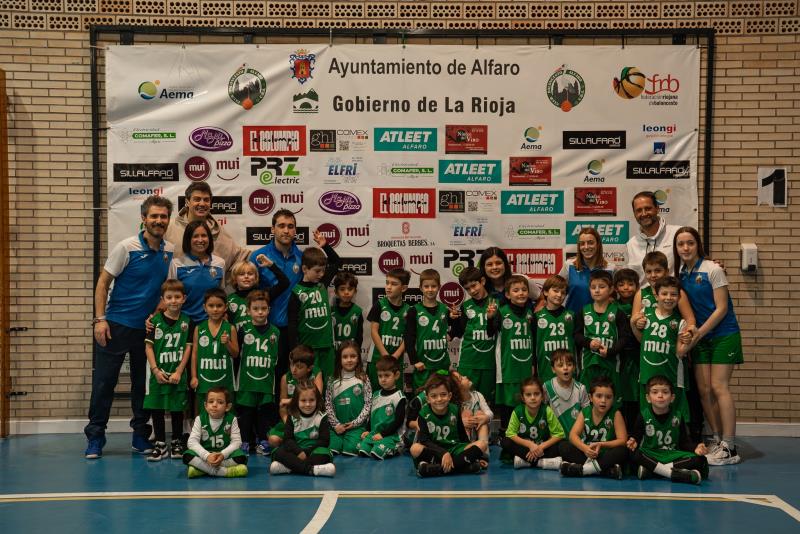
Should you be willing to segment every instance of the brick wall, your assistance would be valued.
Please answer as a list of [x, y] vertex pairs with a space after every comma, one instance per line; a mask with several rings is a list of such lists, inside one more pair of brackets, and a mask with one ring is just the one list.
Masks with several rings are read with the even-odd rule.
[[[800, 422], [800, 405], [789, 394], [800, 393], [800, 334], [788, 289], [800, 279], [791, 269], [800, 259], [800, 217], [789, 210], [756, 205], [756, 170], [761, 165], [786, 165], [791, 173], [800, 161], [800, 8], [797, 1], [650, 2], [467, 1], [407, 2], [219, 0], [0, 0], [0, 65], [8, 75], [11, 194], [12, 325], [29, 329], [12, 335], [12, 389], [28, 393], [10, 402], [13, 419], [85, 418], [91, 381], [92, 249], [91, 114], [88, 25], [95, 24], [226, 27], [480, 29], [561, 29], [715, 27], [718, 37], [712, 183], [711, 254], [727, 264], [732, 294], [743, 333], [747, 362], [734, 374], [734, 389], [741, 421]], [[758, 277], [744, 276], [737, 270], [739, 242], [757, 242], [760, 260]], [[137, 41], [200, 42], [194, 37], [137, 37]], [[230, 37], [203, 38], [206, 42], [234, 42]], [[790, 189], [790, 205], [798, 201], [798, 194]], [[116, 414], [130, 413], [121, 402]]]

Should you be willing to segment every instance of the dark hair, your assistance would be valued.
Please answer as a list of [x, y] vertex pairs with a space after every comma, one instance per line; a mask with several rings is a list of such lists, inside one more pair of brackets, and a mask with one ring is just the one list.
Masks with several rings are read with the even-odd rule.
[[171, 216], [173, 208], [172, 202], [168, 199], [164, 197], [155, 195], [151, 195], [145, 199], [141, 206], [141, 216], [146, 217], [150, 208], [154, 206], [165, 208], [167, 208], [168, 212], [168, 216], [172, 217]]
[[646, 254], [643, 259], [642, 264], [643, 269], [648, 265], [654, 264], [660, 266], [666, 270], [668, 270], [668, 258], [663, 252], [659, 251], [651, 251]]
[[638, 289], [639, 285], [639, 276], [637, 272], [632, 269], [628, 268], [623, 268], [614, 272], [613, 279], [614, 287], [624, 281], [632, 282]]
[[162, 296], [168, 291], [178, 291], [185, 295], [186, 293], [184, 285], [180, 280], [174, 279], [167, 279], [161, 286], [160, 292]]
[[368, 377], [363, 368], [359, 345], [353, 340], [346, 340], [340, 344], [336, 351], [336, 356], [334, 364], [334, 371], [333, 378], [340, 380], [342, 379], [342, 355], [345, 349], [351, 348], [355, 351], [358, 357], [356, 362], [355, 375], [358, 378], [362, 380], [368, 380]]
[[528, 292], [530, 291], [528, 280], [524, 275], [514, 274], [505, 279], [504, 290], [506, 292], [510, 291], [511, 286], [517, 284], [523, 284]]
[[315, 358], [313, 350], [308, 346], [304, 344], [298, 344], [289, 352], [289, 361], [293, 363], [299, 363], [306, 364], [310, 368], [312, 368], [314, 364]]
[[568, 284], [565, 278], [557, 274], [548, 277], [545, 281], [542, 288], [542, 292], [548, 291], [553, 288], [568, 289]]
[[434, 269], [425, 269], [419, 274], [420, 284], [420, 288], [423, 282], [427, 280], [432, 280], [436, 282], [437, 286], [441, 286], [441, 279], [440, 275], [438, 271]]
[[272, 226], [274, 227], [277, 221], [277, 219], [282, 217], [287, 218], [291, 218], [296, 226], [296, 218], [294, 213], [290, 210], [283, 208], [281, 208], [274, 213], [272, 217]]
[[576, 361], [575, 355], [572, 351], [565, 349], [557, 349], [552, 352], [550, 356], [551, 366], [555, 366], [559, 361], [566, 360], [574, 365], [575, 365]]
[[436, 371], [432, 371], [421, 390], [426, 392], [426, 394], [433, 389], [438, 387], [443, 386], [452, 394], [451, 402], [459, 404], [463, 401], [458, 381], [454, 378], [453, 373], [445, 370], [440, 370]]
[[537, 377], [533, 376], [529, 376], [524, 379], [521, 383], [519, 393], [521, 397], [524, 393], [524, 389], [528, 386], [534, 385], [537, 386], [542, 394], [544, 394], [543, 384], [541, 380]]
[[408, 286], [410, 279], [410, 272], [404, 269], [396, 268], [389, 271], [386, 275], [387, 278], [391, 277], [397, 279], [403, 285]]
[[389, 355], [385, 355], [378, 360], [376, 364], [376, 372], [400, 372], [400, 365], [399, 360]]
[[654, 207], [657, 207], [658, 205], [655, 193], [651, 191], [644, 191], [637, 193], [632, 199], [631, 204], [632, 208], [637, 199], [644, 198], [650, 199]]
[[608, 284], [610, 288], [613, 288], [613, 278], [610, 272], [603, 269], [592, 270], [589, 278], [590, 282], [596, 280], [604, 280]]
[[[577, 238], [577, 254], [575, 258], [575, 266], [576, 270], [581, 271], [585, 268], [593, 269], [597, 267], [605, 268], [608, 264], [603, 254], [603, 245], [602, 238], [597, 230], [593, 227], [589, 226], [584, 226], [579, 232]], [[593, 261], [593, 265], [589, 265], [585, 264], [582, 254], [580, 252], [580, 235], [589, 234], [593, 236], [597, 243], [597, 249]]]
[[479, 268], [471, 266], [468, 266], [461, 271], [458, 276], [459, 283], [462, 287], [466, 288], [467, 285], [473, 282], [481, 283], [481, 279], [485, 277]]
[[315, 412], [324, 410], [324, 402], [321, 393], [315, 385], [312, 380], [300, 380], [296, 385], [287, 410], [289, 414], [295, 417], [301, 417], [302, 415], [299, 408], [299, 399], [302, 391], [313, 390], [315, 395], [316, 403], [316, 407]]
[[[506, 280], [512, 275], [511, 267], [507, 256], [504, 250], [495, 246], [484, 249], [479, 259], [479, 267], [483, 276], [484, 276], [488, 282], [490, 279], [485, 270], [485, 264], [487, 260], [495, 256], [501, 259], [504, 266], [504, 272], [502, 276], [504, 288]], [[495, 286], [492, 282], [492, 288]]]
[[302, 266], [308, 268], [312, 268], [320, 266], [325, 267], [327, 264], [327, 258], [324, 252], [320, 248], [314, 247], [307, 247], [302, 254]]
[[256, 289], [249, 292], [246, 298], [246, 304], [248, 308], [256, 301], [265, 301], [269, 306], [270, 302], [270, 298], [268, 292], [261, 290]]
[[333, 287], [337, 289], [341, 286], [349, 286], [357, 290], [358, 284], [358, 279], [352, 272], [344, 270], [340, 270], [336, 275], [333, 280]]
[[211, 393], [219, 393], [223, 394], [225, 398], [226, 404], [232, 404], [232, 395], [230, 391], [226, 387], [222, 386], [214, 386], [207, 391], [204, 400], [207, 401], [208, 397]]
[[667, 287], [676, 289], [680, 292], [681, 288], [681, 284], [679, 279], [677, 277], [669, 275], [655, 282], [653, 290], [656, 296], [657, 296], [661, 288]]
[[605, 387], [610, 388], [614, 393], [614, 386], [613, 382], [611, 378], [605, 375], [601, 375], [596, 377], [591, 380], [589, 391], [590, 395], [594, 393], [597, 388], [601, 387]]
[[657, 375], [650, 378], [647, 382], [645, 387], [645, 391], [649, 393], [651, 387], [658, 385], [665, 385], [669, 387], [670, 393], [674, 392], [674, 387], [671, 381], [666, 377], [662, 375]]
[[213, 195], [210, 186], [205, 182], [191, 182], [185, 191], [185, 200], [188, 202], [194, 192], [207, 193], [213, 200]]
[[681, 260], [677, 250], [677, 244], [678, 236], [682, 233], [688, 233], [692, 235], [697, 244], [697, 254], [700, 259], [707, 257], [704, 249], [702, 240], [698, 232], [695, 228], [689, 226], [685, 226], [680, 228], [675, 232], [673, 240], [674, 270], [675, 277], [680, 277]]
[[196, 229], [201, 227], [206, 230], [208, 238], [208, 244], [205, 251], [209, 256], [213, 253], [214, 247], [214, 239], [208, 226], [203, 220], [196, 220], [188, 223], [183, 234], [182, 247], [184, 254], [189, 255], [191, 252], [191, 240]]
[[207, 290], [204, 294], [203, 300], [203, 304], [206, 304], [210, 299], [215, 297], [218, 298], [227, 304], [227, 296], [224, 290], [218, 287], [214, 287]]

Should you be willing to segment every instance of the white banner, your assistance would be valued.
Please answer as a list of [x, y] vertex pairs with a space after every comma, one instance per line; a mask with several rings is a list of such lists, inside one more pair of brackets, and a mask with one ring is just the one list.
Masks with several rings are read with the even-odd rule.
[[[205, 45], [201, 46], [110, 46], [107, 55], [107, 77], [109, 246], [134, 233], [139, 225], [139, 204], [150, 194], [164, 195], [177, 204], [189, 182], [207, 180], [214, 193], [213, 214], [235, 240], [253, 249], [267, 243], [272, 213], [283, 206], [297, 213], [301, 249], [314, 229], [321, 228], [351, 270], [364, 277], [358, 300], [366, 308], [383, 282], [383, 271], [400, 266], [417, 273], [426, 268], [438, 268], [444, 282], [455, 282], [461, 267], [475, 263], [481, 250], [494, 244], [508, 250], [514, 270], [541, 280], [560, 270], [566, 254], [574, 253], [577, 231], [588, 224], [599, 229], [609, 261], [625, 263], [625, 242], [637, 229], [630, 207], [631, 196], [642, 190], [655, 190], [663, 216], [671, 223], [697, 225], [697, 157], [699, 105], [699, 50], [693, 46], [499, 46], [478, 48], [466, 46], [314, 45], [304, 49], [288, 45]], [[455, 284], [445, 285], [444, 301], [461, 295]]]

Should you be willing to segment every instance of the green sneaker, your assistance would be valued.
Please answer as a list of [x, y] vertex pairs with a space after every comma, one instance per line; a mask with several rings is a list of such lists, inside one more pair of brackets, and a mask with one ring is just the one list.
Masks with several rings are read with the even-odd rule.
[[196, 478], [201, 477], [206, 475], [206, 473], [198, 469], [193, 466], [189, 466], [187, 472], [187, 477], [190, 478]]
[[246, 477], [248, 473], [248, 469], [246, 465], [242, 464], [238, 464], [227, 468], [225, 476], [230, 478], [241, 477]]

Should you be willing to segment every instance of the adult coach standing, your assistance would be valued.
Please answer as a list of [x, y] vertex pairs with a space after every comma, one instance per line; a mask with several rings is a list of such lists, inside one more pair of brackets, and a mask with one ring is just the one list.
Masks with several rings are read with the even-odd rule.
[[642, 261], [647, 253], [657, 251], [664, 253], [668, 260], [670, 274], [674, 269], [673, 239], [679, 226], [674, 225], [668, 225], [664, 219], [660, 217], [655, 193], [648, 191], [643, 191], [633, 196], [632, 205], [635, 219], [639, 225], [639, 233], [630, 238], [627, 243], [628, 267], [636, 271], [639, 275], [641, 286], [645, 281]]
[[133, 415], [130, 425], [133, 429], [132, 447], [135, 452], [148, 453], [153, 449], [149, 437], [148, 413], [144, 409], [146, 359], [144, 347], [145, 335], [145, 320], [159, 302], [161, 285], [166, 280], [174, 246], [163, 239], [172, 213], [172, 203], [164, 197], [149, 196], [141, 206], [143, 230], [119, 243], [111, 250], [96, 285], [94, 301], [95, 315], [93, 321], [96, 355], [93, 371], [88, 423], [84, 430], [88, 443], [85, 453], [85, 458], [94, 459], [102, 457], [102, 450], [106, 442], [105, 434], [120, 369], [126, 354], [130, 354], [131, 404]]

